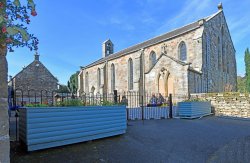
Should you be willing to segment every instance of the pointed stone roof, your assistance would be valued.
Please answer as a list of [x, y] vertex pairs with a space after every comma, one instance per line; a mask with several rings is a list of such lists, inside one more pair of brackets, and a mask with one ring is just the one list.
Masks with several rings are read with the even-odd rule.
[[45, 69], [48, 74], [58, 82], [58, 79], [47, 69], [39, 59], [39, 55], [40, 56], [37, 52], [34, 54], [34, 61], [29, 64], [29, 65], [25, 67], [18, 73], [11, 79], [13, 79], [20, 75], [21, 74], [26, 70], [24, 69], [28, 69], [30, 67], [37, 66], [41, 66]]

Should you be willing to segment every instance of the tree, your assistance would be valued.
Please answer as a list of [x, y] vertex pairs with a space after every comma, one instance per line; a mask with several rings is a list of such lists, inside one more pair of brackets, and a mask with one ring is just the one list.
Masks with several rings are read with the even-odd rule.
[[65, 85], [60, 84], [59, 87], [59, 89], [55, 92], [60, 93], [70, 93], [69, 88]]
[[248, 47], [245, 52], [245, 62], [246, 76], [246, 89], [249, 93], [250, 91], [250, 53]]
[[238, 92], [243, 93], [247, 92], [246, 91], [246, 77], [237, 76], [237, 84]]
[[0, 132], [0, 162], [9, 162], [9, 129], [7, 97], [8, 97], [7, 92], [7, 78], [8, 66], [6, 58], [7, 51], [13, 52], [15, 47], [22, 47], [26, 46], [31, 50], [37, 50], [38, 43], [38, 39], [33, 35], [28, 33], [26, 26], [30, 23], [30, 19], [29, 15], [36, 16], [37, 14], [35, 9], [35, 5], [33, 0], [27, 0], [27, 5], [23, 5], [17, 0], [0, 0], [0, 127], [1, 125]]
[[77, 73], [72, 74], [67, 84], [69, 89], [70, 89], [71, 93], [76, 94], [78, 89], [78, 77], [79, 71], [75, 72]]

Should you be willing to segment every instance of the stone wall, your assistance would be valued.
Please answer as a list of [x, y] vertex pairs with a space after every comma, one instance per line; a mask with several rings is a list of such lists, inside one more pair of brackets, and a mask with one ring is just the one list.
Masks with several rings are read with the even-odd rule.
[[221, 94], [223, 93], [219, 94], [193, 94], [192, 93], [191, 98], [196, 98], [205, 99], [211, 101], [212, 107], [214, 108], [212, 108], [216, 116], [228, 116], [233, 117], [250, 118], [250, 96], [249, 94], [231, 93], [227, 93]]
[[8, 98], [7, 91], [7, 72], [8, 72], [6, 56], [1, 54], [6, 54], [6, 51], [4, 52], [1, 50], [7, 50], [1, 48], [0, 51], [0, 163], [6, 163], [10, 162], [9, 151], [10, 151], [9, 136], [9, 124], [8, 113], [8, 109], [7, 96]]
[[201, 81], [202, 83], [201, 79], [202, 73], [201, 73], [194, 71], [189, 70], [188, 73], [188, 89], [189, 93], [198, 93], [202, 92], [202, 86]]

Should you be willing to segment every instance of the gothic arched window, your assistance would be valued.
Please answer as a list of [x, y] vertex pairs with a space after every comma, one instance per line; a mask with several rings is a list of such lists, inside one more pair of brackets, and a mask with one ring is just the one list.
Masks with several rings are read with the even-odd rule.
[[155, 65], [156, 61], [156, 54], [153, 50], [150, 54], [149, 59], [150, 64], [149, 62], [150, 65], [150, 69], [151, 68]]
[[221, 67], [221, 44], [220, 37], [218, 37], [217, 42], [217, 48], [218, 62], [218, 69], [222, 68]]
[[227, 45], [227, 51], [226, 49], [227, 55], [226, 53], [227, 57], [226, 61], [227, 65], [226, 68], [226, 72], [229, 73], [230, 71], [230, 47], [231, 46]]
[[88, 93], [89, 91], [89, 78], [88, 80], [89, 76], [88, 78], [88, 72], [86, 72], [85, 77], [85, 92]]
[[97, 88], [100, 88], [101, 86], [101, 73], [100, 68], [98, 68], [97, 73]]
[[206, 36], [206, 59], [207, 67], [210, 67], [211, 56], [210, 55], [210, 45], [211, 43], [210, 36], [208, 33]]
[[226, 65], [227, 67], [226, 62], [226, 51], [224, 39], [224, 28], [222, 25], [221, 30], [221, 45], [222, 59], [222, 71], [225, 72], [226, 70]]
[[187, 52], [186, 45], [184, 41], [182, 41], [179, 46], [179, 59], [182, 61], [186, 61], [187, 59]]
[[111, 91], [113, 92], [115, 89], [115, 67], [113, 63], [111, 66]]
[[133, 62], [131, 58], [128, 60], [128, 88], [129, 90], [133, 90]]

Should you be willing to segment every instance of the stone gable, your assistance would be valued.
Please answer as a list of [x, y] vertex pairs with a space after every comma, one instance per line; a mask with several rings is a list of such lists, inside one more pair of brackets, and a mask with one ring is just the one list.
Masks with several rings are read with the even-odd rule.
[[[232, 91], [236, 91], [236, 82], [237, 74], [236, 67], [235, 50], [223, 12], [224, 11], [220, 11], [220, 12], [205, 23], [203, 37], [203, 69], [202, 67], [203, 74], [203, 78], [209, 78], [209, 81], [206, 81], [209, 89], [208, 92], [217, 92]], [[206, 36], [210, 38], [210, 51], [207, 55], [206, 45], [208, 44]], [[226, 87], [231, 87], [231, 90], [226, 90]], [[211, 56], [207, 58], [208, 55]], [[206, 58], [207, 60], [208, 64], [206, 62]]]
[[42, 63], [38, 60], [34, 60], [34, 61], [17, 74], [12, 80], [13, 80], [13, 83], [14, 89], [20, 89], [24, 91], [30, 90], [34, 90], [38, 91], [38, 92], [42, 90], [46, 91], [50, 91], [57, 90], [57, 87], [58, 81]]

